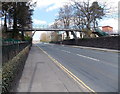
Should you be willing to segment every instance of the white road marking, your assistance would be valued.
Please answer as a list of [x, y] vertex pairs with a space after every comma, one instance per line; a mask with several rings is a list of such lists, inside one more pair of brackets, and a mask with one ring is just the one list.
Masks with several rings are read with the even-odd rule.
[[71, 52], [64, 50], [60, 50], [67, 53], [71, 53]]
[[[100, 60], [90, 57], [78, 54], [76, 55], [89, 59], [96, 61], [100, 61]], [[64, 50], [60, 50], [67, 53], [71, 53], [71, 52]]]
[[96, 61], [100, 61], [100, 60], [90, 57], [78, 54], [76, 55], [89, 59]]

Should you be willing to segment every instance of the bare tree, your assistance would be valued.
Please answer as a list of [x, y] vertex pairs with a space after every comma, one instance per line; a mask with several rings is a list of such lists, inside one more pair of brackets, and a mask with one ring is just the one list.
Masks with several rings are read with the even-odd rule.
[[40, 37], [40, 41], [42, 42], [46, 42], [47, 41], [47, 37], [46, 33], [42, 33]]
[[[61, 27], [64, 27], [62, 28], [68, 29], [70, 27], [70, 23], [72, 16], [72, 11], [73, 13], [72, 8], [72, 7], [68, 5], [64, 5], [63, 8], [60, 8], [59, 13], [58, 20], [60, 20], [62, 24], [61, 23]], [[66, 31], [67, 38], [69, 38], [69, 33], [70, 32]]]
[[59, 36], [58, 32], [53, 31], [51, 34], [51, 41], [58, 41], [59, 40]]
[[[81, 2], [79, 1], [72, 1], [74, 2], [73, 6], [74, 8], [74, 25], [77, 29], [78, 28], [83, 32], [84, 32], [86, 37], [90, 37], [91, 31], [92, 33], [91, 28], [95, 27], [94, 28], [98, 27], [98, 20], [102, 19], [106, 14], [107, 13], [106, 9], [106, 5], [104, 4], [99, 4], [97, 1], [93, 2], [92, 2], [89, 0]], [[109, 9], [108, 10], [109, 12]]]
[[100, 6], [98, 2], [96, 1], [91, 4], [90, 5], [90, 0], [87, 1], [85, 2], [86, 1], [80, 2], [78, 2], [74, 1], [75, 8], [74, 6], [74, 8], [78, 10], [79, 13], [76, 13], [76, 15], [80, 17], [82, 20], [82, 22], [84, 22], [85, 27], [86, 25], [86, 29], [90, 30], [91, 29], [91, 25], [93, 22], [95, 28], [95, 25], [97, 25], [97, 19], [100, 20], [98, 19], [102, 19], [102, 18], [105, 14], [105, 10], [104, 12], [105, 6], [104, 7]]
[[[103, 18], [106, 14], [107, 13], [106, 9], [106, 5], [104, 4], [99, 4], [97, 1], [93, 2], [89, 1], [91, 0], [83, 1], [83, 2], [71, 0], [74, 2], [70, 5], [65, 5], [61, 8], [60, 8], [59, 12], [58, 21], [59, 21], [62, 23], [58, 26], [58, 22], [56, 25], [53, 25], [58, 27], [67, 28], [65, 29], [70, 28], [72, 27], [78, 29], [80, 29], [80, 31], [84, 32], [86, 36], [90, 37], [91, 32], [92, 32], [91, 30], [94, 26], [94, 28], [98, 26], [98, 21]], [[69, 38], [69, 33], [70, 32], [66, 31], [67, 38]], [[73, 31], [69, 31], [74, 35], [75, 38], [75, 35]], [[108, 10], [109, 12], [109, 9]]]
[[61, 28], [62, 25], [60, 20], [59, 19], [55, 19], [54, 23], [51, 25], [51, 28], [57, 29]]

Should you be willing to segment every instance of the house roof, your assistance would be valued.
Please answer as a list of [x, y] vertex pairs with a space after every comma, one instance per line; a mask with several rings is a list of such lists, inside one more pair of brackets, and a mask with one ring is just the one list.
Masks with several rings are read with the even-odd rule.
[[108, 26], [102, 26], [102, 28], [108, 27], [112, 28], [114, 27]]

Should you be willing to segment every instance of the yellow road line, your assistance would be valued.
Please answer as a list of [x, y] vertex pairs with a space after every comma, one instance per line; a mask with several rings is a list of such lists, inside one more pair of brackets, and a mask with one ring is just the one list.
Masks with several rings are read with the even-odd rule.
[[81, 80], [71, 72], [60, 63], [48, 54], [48, 53], [38, 46], [37, 47], [43, 51], [52, 61], [55, 61], [53, 62], [57, 65], [66, 73], [79, 84], [79, 85], [88, 90], [92, 93], [96, 94], [95, 91], [88, 86]]

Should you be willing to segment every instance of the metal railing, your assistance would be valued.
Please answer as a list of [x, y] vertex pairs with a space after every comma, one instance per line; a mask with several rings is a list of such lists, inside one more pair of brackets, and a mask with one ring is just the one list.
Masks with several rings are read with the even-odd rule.
[[12, 42], [7, 42], [3, 43], [2, 48], [2, 65], [3, 65], [14, 57], [18, 54], [19, 54], [20, 50], [21, 51], [26, 47], [32, 43], [30, 41], [26, 41], [16, 42], [10, 41]]

